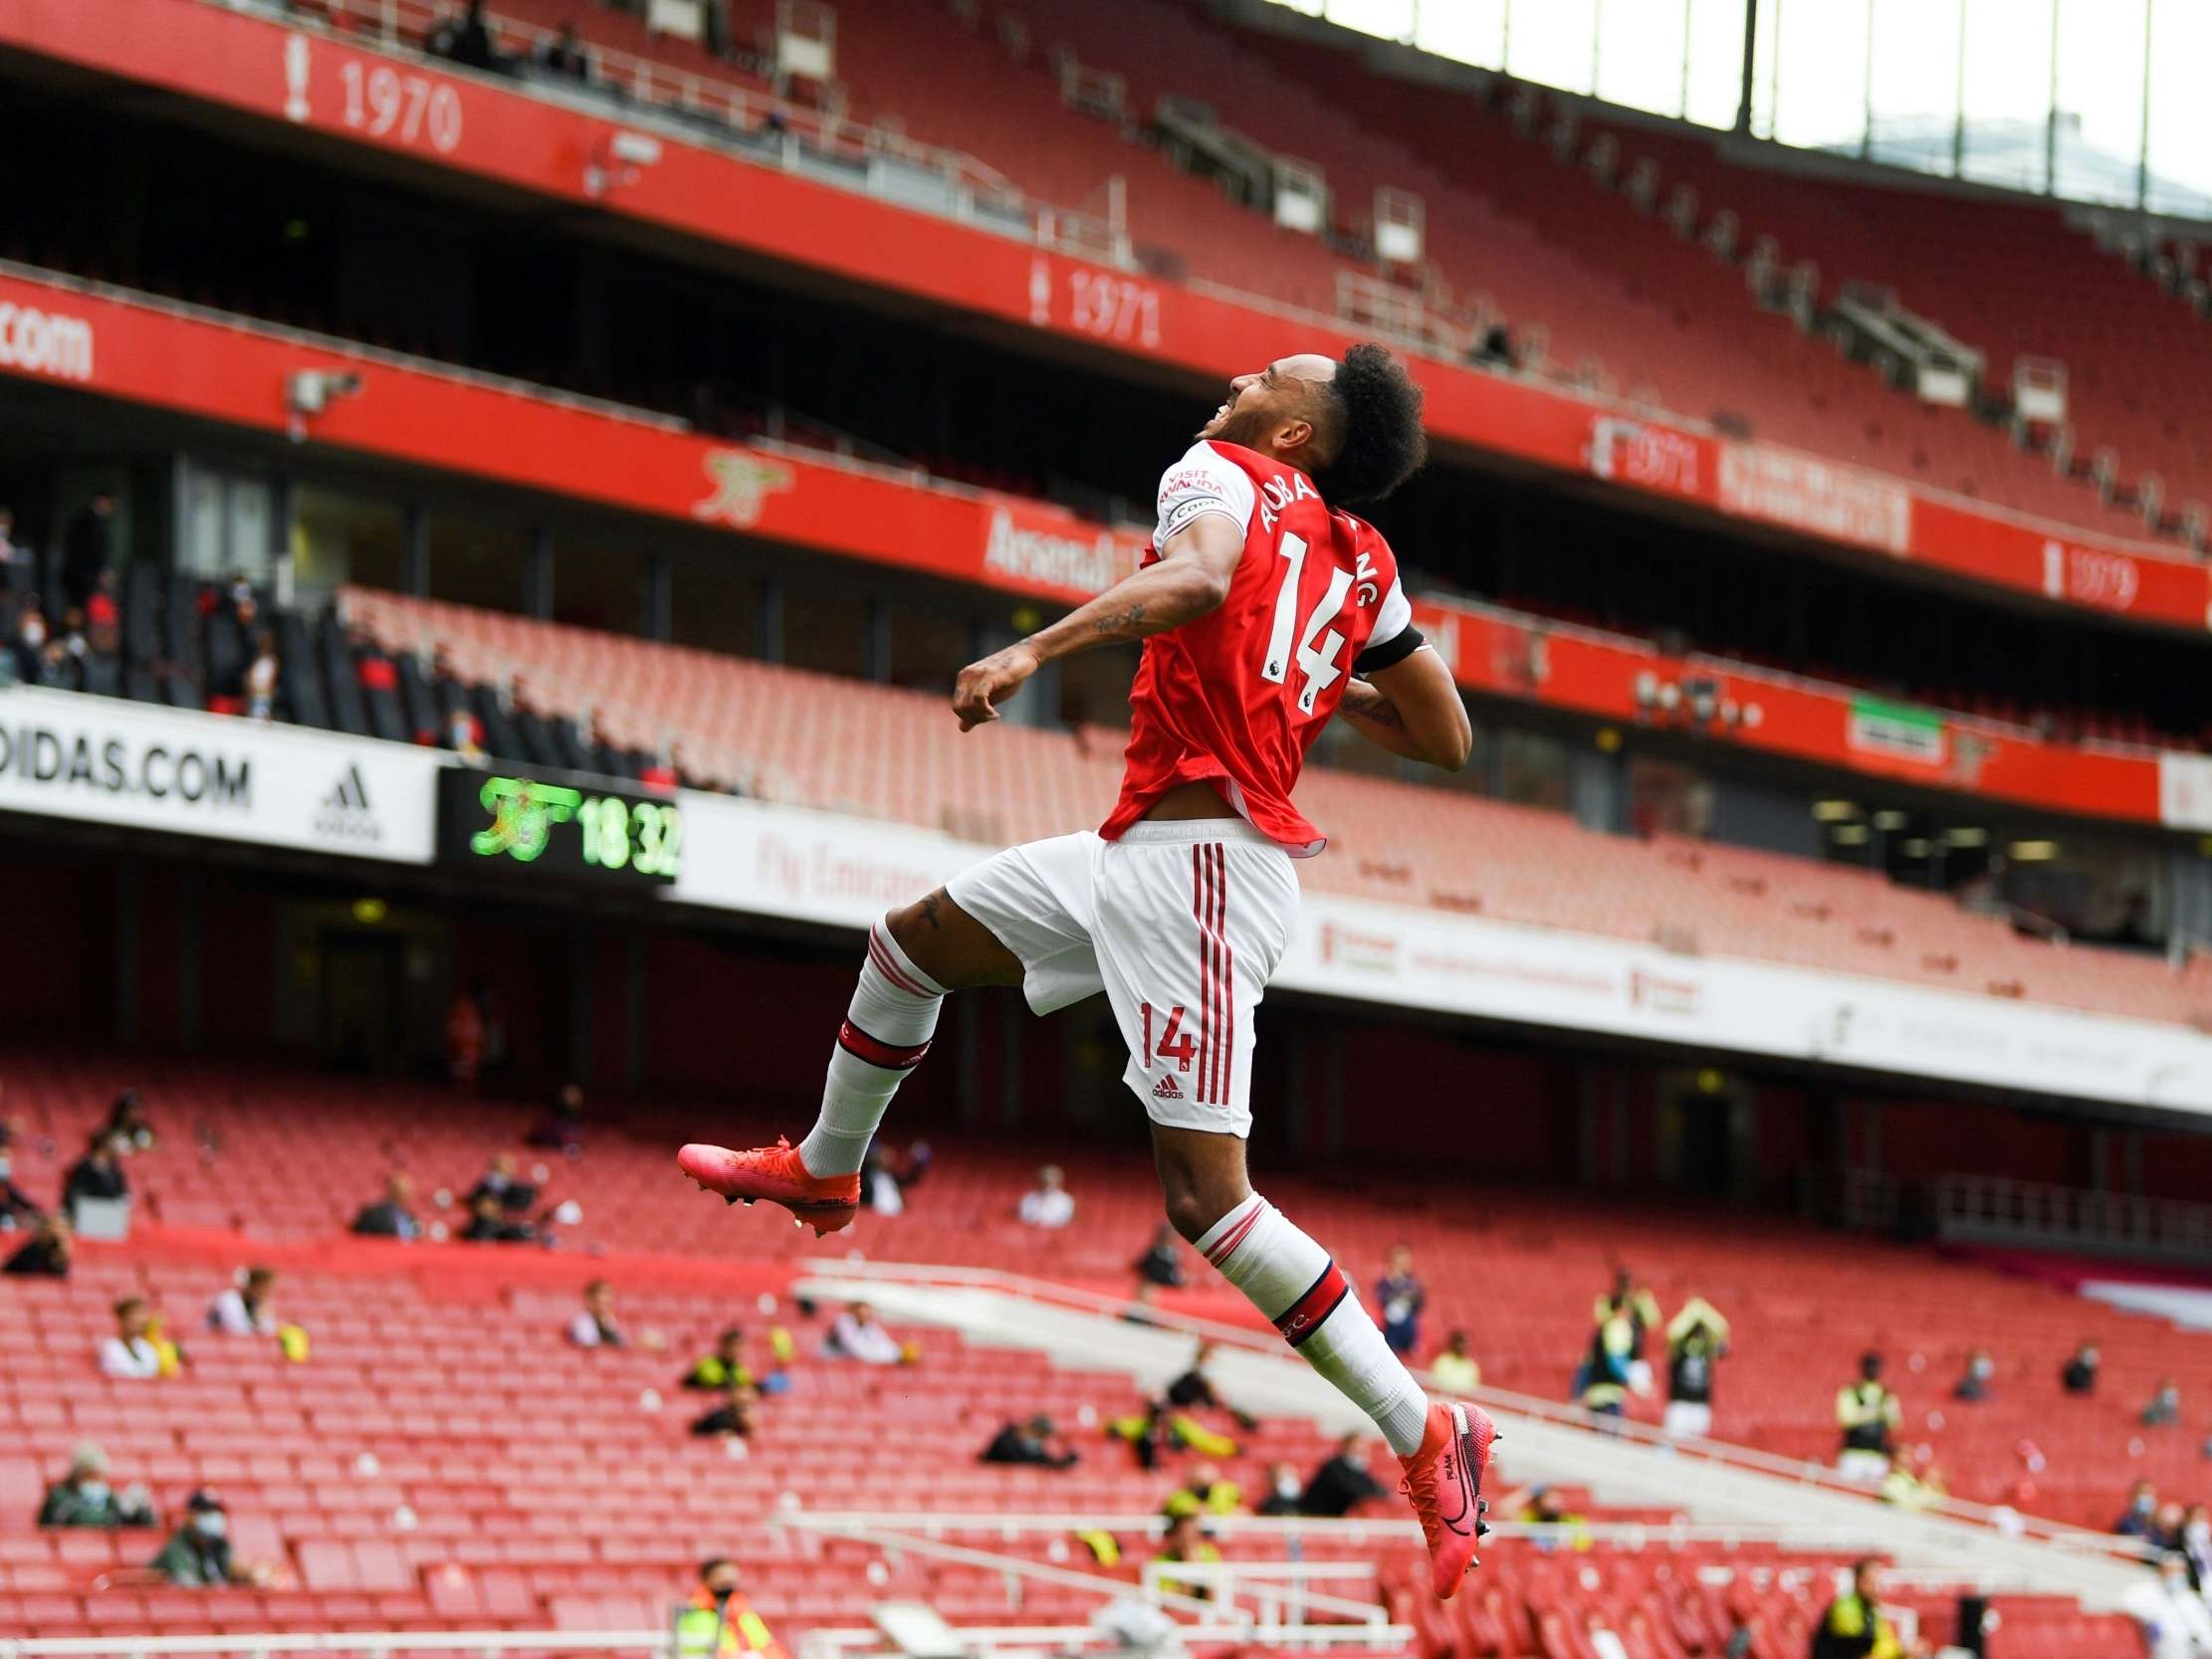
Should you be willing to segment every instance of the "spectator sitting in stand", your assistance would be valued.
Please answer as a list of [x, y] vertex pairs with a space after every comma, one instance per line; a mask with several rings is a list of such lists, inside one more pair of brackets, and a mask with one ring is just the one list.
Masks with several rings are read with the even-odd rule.
[[44, 1217], [45, 1212], [14, 1180], [13, 1151], [6, 1139], [0, 1137], [0, 1233], [33, 1227]]
[[1438, 1382], [1449, 1393], [1465, 1393], [1480, 1385], [1480, 1367], [1468, 1350], [1468, 1338], [1464, 1330], [1455, 1329], [1447, 1337], [1444, 1350], [1434, 1357], [1430, 1367]]
[[228, 1516], [217, 1494], [204, 1488], [194, 1492], [188, 1502], [186, 1520], [151, 1562], [152, 1567], [164, 1574], [172, 1586], [190, 1588], [264, 1584], [269, 1576], [264, 1569], [235, 1561], [228, 1536]]
[[1497, 1502], [1494, 1512], [1522, 1525], [1558, 1529], [1556, 1533], [1542, 1535], [1533, 1541], [1539, 1551], [1547, 1553], [1563, 1546], [1576, 1552], [1591, 1549], [1592, 1541], [1585, 1516], [1568, 1508], [1558, 1489], [1549, 1483], [1537, 1483], [1508, 1493]]
[[488, 25], [483, 14], [483, 0], [469, 0], [466, 12], [460, 19], [449, 21], [430, 37], [428, 50], [461, 66], [489, 72], [500, 67]]
[[1837, 1469], [1848, 1477], [1874, 1482], [1886, 1476], [1893, 1450], [1893, 1435], [1902, 1418], [1900, 1401], [1880, 1381], [1882, 1365], [1880, 1355], [1871, 1352], [1862, 1356], [1860, 1379], [1838, 1390], [1836, 1412], [1842, 1435]]
[[856, 1302], [834, 1321], [823, 1350], [826, 1355], [872, 1364], [896, 1364], [912, 1361], [913, 1352], [877, 1322], [871, 1304]]
[[2155, 1392], [2139, 1413], [2139, 1423], [2145, 1427], [2164, 1427], [2178, 1424], [2180, 1416], [2180, 1390], [2173, 1378], [2163, 1378]]
[[562, 22], [556, 39], [543, 50], [539, 61], [547, 72], [588, 85], [591, 74], [587, 56], [579, 41], [575, 22], [571, 19]]
[[2131, 1587], [2123, 1596], [2122, 1607], [2137, 1623], [2146, 1659], [2199, 1659], [2212, 1652], [2212, 1609], [2208, 1609], [2203, 1592], [2190, 1581], [2186, 1556], [2171, 1551], [2162, 1553], [2153, 1563], [2156, 1578]]
[[171, 1374], [165, 1367], [163, 1346], [156, 1338], [152, 1316], [141, 1298], [126, 1297], [113, 1305], [116, 1333], [103, 1340], [98, 1355], [100, 1368], [105, 1375], [117, 1379], [148, 1380]]
[[145, 1487], [137, 1483], [118, 1494], [109, 1485], [109, 1458], [101, 1446], [87, 1441], [75, 1448], [66, 1478], [47, 1488], [36, 1522], [41, 1527], [76, 1527], [105, 1529], [150, 1527], [157, 1524]]
[[1712, 1418], [1712, 1392], [1717, 1359], [1728, 1351], [1729, 1327], [1726, 1320], [1700, 1296], [1692, 1295], [1666, 1328], [1669, 1392], [1662, 1423], [1669, 1436], [1709, 1436]]
[[14, 519], [12, 509], [0, 505], [0, 567], [31, 562], [31, 549], [15, 542], [13, 537]]
[[40, 679], [44, 651], [49, 642], [49, 627], [38, 596], [34, 593], [24, 595], [15, 617], [14, 628], [9, 644], [15, 678], [26, 684], [37, 684]]
[[1373, 1478], [1368, 1466], [1364, 1436], [1356, 1431], [1345, 1434], [1337, 1444], [1334, 1454], [1315, 1469], [1299, 1499], [1299, 1511], [1306, 1516], [1340, 1519], [1361, 1503], [1384, 1495], [1387, 1489]]
[[1188, 1410], [1201, 1407], [1225, 1411], [1247, 1432], [1257, 1426], [1255, 1418], [1229, 1405], [1219, 1394], [1206, 1374], [1205, 1368], [1217, 1351], [1217, 1346], [1210, 1341], [1202, 1341], [1188, 1368], [1169, 1382], [1165, 1396], [1171, 1405]]
[[1964, 1403], [1978, 1403], [1988, 1399], [1995, 1368], [1993, 1358], [1986, 1350], [1976, 1349], [1970, 1354], [1965, 1369], [1951, 1390], [1952, 1400]]
[[1143, 1283], [1166, 1288], [1183, 1288], [1188, 1282], [1183, 1262], [1181, 1241], [1172, 1224], [1163, 1223], [1157, 1230], [1151, 1246], [1134, 1264], [1134, 1271]]
[[527, 1213], [539, 1197], [538, 1187], [517, 1177], [517, 1158], [512, 1153], [503, 1152], [496, 1155], [491, 1165], [464, 1197], [464, 1202], [474, 1209], [480, 1198], [488, 1195], [496, 1198], [503, 1211], [518, 1215]]
[[104, 627], [113, 628], [120, 624], [119, 575], [111, 565], [101, 570], [84, 604], [85, 623], [88, 631]]
[[218, 1294], [208, 1309], [207, 1323], [210, 1330], [221, 1334], [239, 1336], [274, 1336], [278, 1329], [278, 1323], [268, 1302], [275, 1278], [274, 1271], [266, 1266], [254, 1266], [247, 1271], [240, 1282]]
[[365, 1204], [357, 1213], [349, 1229], [357, 1236], [394, 1238], [403, 1241], [412, 1241], [422, 1236], [423, 1227], [411, 1208], [413, 1189], [411, 1178], [404, 1173], [394, 1172], [386, 1177], [384, 1198]]
[[1625, 1356], [1629, 1385], [1639, 1394], [1649, 1393], [1653, 1383], [1652, 1368], [1644, 1353], [1648, 1332], [1661, 1323], [1659, 1304], [1650, 1289], [1638, 1284], [1629, 1268], [1617, 1268], [1611, 1292], [1596, 1299], [1592, 1318], [1602, 1328], [1610, 1318], [1619, 1317], [1627, 1321], [1629, 1344]]
[[2084, 1341], [2062, 1370], [2062, 1386], [2070, 1395], [2090, 1395], [2094, 1393], [2101, 1359], [2100, 1350], [2094, 1342]]
[[2190, 1506], [2183, 1514], [2175, 1544], [2186, 1558], [2192, 1583], [2212, 1602], [2212, 1510], [2201, 1502]]
[[33, 1231], [30, 1238], [10, 1255], [0, 1272], [10, 1276], [67, 1278], [72, 1264], [73, 1239], [69, 1223], [65, 1216], [57, 1214], [44, 1218]]
[[864, 1154], [860, 1174], [861, 1199], [873, 1213], [889, 1217], [902, 1215], [905, 1207], [903, 1184], [879, 1145], [872, 1143]]
[[733, 1381], [727, 1386], [722, 1403], [694, 1420], [689, 1431], [694, 1436], [744, 1439], [752, 1435], [757, 1426], [758, 1389], [749, 1381]]
[[581, 1150], [584, 1113], [584, 1093], [578, 1084], [570, 1081], [561, 1087], [547, 1118], [531, 1130], [525, 1142], [535, 1147], [559, 1150], [572, 1156]]
[[[1218, 1562], [1221, 1558], [1220, 1551], [1203, 1537], [1198, 1513], [1192, 1512], [1177, 1517], [1171, 1521], [1161, 1548], [1152, 1558], [1154, 1562], [1175, 1564]], [[1209, 1600], [1216, 1598], [1213, 1583], [1181, 1579], [1165, 1570], [1156, 1575], [1161, 1590], [1186, 1594], [1198, 1599]]]
[[146, 1120], [146, 1108], [135, 1089], [127, 1089], [115, 1097], [115, 1103], [109, 1107], [109, 1123], [100, 1125], [100, 1133], [115, 1139], [115, 1150], [124, 1156], [134, 1152], [150, 1152], [152, 1148], [152, 1124]]
[[[583, 1348], [620, 1348], [627, 1346], [623, 1333], [613, 1318], [614, 1294], [609, 1283], [595, 1279], [584, 1287], [581, 1306], [568, 1323], [567, 1338], [571, 1345]], [[745, 1378], [749, 1384], [752, 1380], [749, 1373]]]
[[111, 490], [102, 489], [71, 515], [65, 527], [61, 573], [61, 585], [66, 606], [82, 607], [97, 585], [100, 572], [107, 567], [111, 553], [111, 528], [117, 501]]
[[784, 1647], [774, 1638], [743, 1592], [738, 1565], [727, 1557], [713, 1556], [701, 1564], [698, 1583], [686, 1605], [677, 1613], [674, 1631], [674, 1659], [790, 1659]]
[[479, 1193], [470, 1203], [471, 1218], [459, 1236], [465, 1241], [505, 1243], [538, 1242], [540, 1234], [530, 1221], [514, 1218], [500, 1194], [488, 1191]]
[[2137, 1480], [2130, 1489], [2127, 1506], [2112, 1529], [2114, 1535], [2152, 1541], [2156, 1538], [2157, 1499], [2154, 1484], [2148, 1480]]
[[680, 1386], [690, 1389], [725, 1389], [733, 1382], [757, 1383], [758, 1379], [743, 1358], [744, 1331], [733, 1325], [721, 1333], [713, 1351], [700, 1357], [683, 1376]]
[[1070, 1224], [1075, 1212], [1075, 1200], [1066, 1189], [1064, 1174], [1059, 1166], [1048, 1164], [1038, 1170], [1036, 1187], [1023, 1194], [1017, 1208], [1018, 1219], [1025, 1225], [1045, 1229], [1061, 1229]]
[[1870, 1556], [1855, 1563], [1851, 1586], [1832, 1601], [1822, 1614], [1811, 1646], [1811, 1659], [1899, 1659], [1906, 1654], [1925, 1652], [1924, 1648], [1907, 1648], [1880, 1604], [1880, 1563]]
[[246, 669], [243, 683], [247, 718], [261, 723], [273, 720], [281, 666], [274, 632], [265, 628], [257, 632], [254, 642], [254, 653]]
[[1218, 1467], [1211, 1462], [1201, 1462], [1193, 1467], [1189, 1478], [1164, 1501], [1163, 1514], [1172, 1519], [1185, 1515], [1229, 1515], [1241, 1512], [1243, 1507], [1241, 1486], [1224, 1478]]
[[66, 1208], [83, 1198], [110, 1200], [127, 1197], [128, 1182], [121, 1166], [119, 1140], [102, 1131], [89, 1138], [86, 1154], [68, 1170], [63, 1190], [63, 1203]]
[[1304, 1485], [1294, 1465], [1284, 1462], [1270, 1464], [1268, 1471], [1268, 1493], [1255, 1512], [1262, 1517], [1278, 1518], [1302, 1515], [1301, 1502]]
[[1040, 1414], [1023, 1423], [1008, 1421], [980, 1454], [980, 1461], [995, 1464], [1027, 1465], [1063, 1469], [1074, 1466], [1080, 1455], [1057, 1440], [1054, 1425], [1049, 1417]]
[[1590, 1348], [1576, 1374], [1574, 1386], [1579, 1405], [1606, 1421], [1600, 1424], [1611, 1432], [1626, 1412], [1626, 1400], [1633, 1387], [1633, 1327], [1630, 1318], [1617, 1308], [1601, 1303], [1608, 1310], [1593, 1332]]
[[1417, 1351], [1420, 1339], [1420, 1318], [1426, 1303], [1425, 1285], [1413, 1269], [1413, 1253], [1407, 1245], [1394, 1245], [1388, 1255], [1388, 1271], [1377, 1285], [1377, 1298], [1383, 1335], [1389, 1348], [1402, 1357]]

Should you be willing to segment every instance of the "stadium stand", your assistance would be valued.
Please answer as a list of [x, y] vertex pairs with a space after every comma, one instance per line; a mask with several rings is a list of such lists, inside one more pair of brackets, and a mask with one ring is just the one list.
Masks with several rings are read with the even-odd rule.
[[[1514, 330], [1524, 364], [1697, 419], [2103, 533], [2136, 537], [2181, 526], [2090, 489], [2086, 458], [2066, 477], [1993, 426], [1891, 389], [1752, 294], [1773, 260], [1744, 268], [1760, 234], [1773, 235], [1792, 259], [1806, 224], [1829, 228], [1800, 240], [1825, 273], [1817, 304], [1853, 277], [1895, 286], [1903, 274], [1861, 248], [1921, 248], [1923, 283], [1959, 211], [1971, 211], [2000, 243], [2081, 271], [2084, 295], [2128, 277], [2048, 210], [1851, 185], [1832, 214], [1821, 183], [1718, 162], [1704, 140], [1587, 123], [1623, 162], [1592, 166], [1579, 110], [1516, 119], [1461, 91], [1348, 72], [1345, 50], [1225, 26], [1175, 0], [1145, 0], [1142, 28], [1082, 2], [943, 10], [925, 0], [857, 0], [839, 9], [837, 79], [827, 95], [843, 122], [897, 142], [911, 137], [975, 159], [1032, 199], [1095, 214], [1108, 178], [1122, 178], [1130, 237], [1152, 267], [1329, 315], [1343, 314], [1346, 278], [1446, 327], [1437, 341], [1459, 353], [1497, 319]], [[1156, 117], [1162, 98], [1191, 101], [1248, 146], [1320, 167], [1332, 200], [1331, 236], [1321, 239], [1276, 227], [1259, 201], [1240, 209], [1214, 184], [1173, 167]], [[1719, 254], [1616, 186], [1648, 152], [1745, 230]], [[594, 7], [582, 8], [599, 40], [692, 83], [704, 73], [726, 82], [725, 96], [759, 97], [743, 70]], [[1379, 187], [1415, 193], [1427, 204], [1428, 248], [1420, 268], [1393, 268], [1374, 257], [1371, 203]], [[2122, 368], [2088, 359], [2074, 370], [2092, 420], [2133, 422], [2152, 383], [2121, 379], [2134, 344], [2115, 344]], [[2203, 467], [2170, 416], [2139, 452], [2167, 467], [2172, 502]], [[495, 10], [519, 49], [546, 37], [558, 6]], [[1087, 111], [1072, 93], [1084, 70], [1109, 78], [1119, 107]], [[2008, 322], [2013, 349], [2035, 352], [2053, 344], [2047, 316]], [[1947, 297], [1937, 313], [2013, 318], [1977, 292]], [[732, 23], [738, 38], [773, 43], [772, 19], [743, 12]], [[2170, 317], [2184, 362], [2200, 322]], [[1924, 235], [1880, 217], [1917, 212], [1937, 229]], [[1837, 223], [1872, 220], [1858, 240], [1831, 246]], [[986, 77], [1003, 96], [982, 103], [964, 92]], [[2061, 355], [2085, 356], [2081, 329], [2068, 327]], [[2098, 405], [2101, 375], [2124, 389]], [[1983, 271], [2041, 267], [1998, 258]]]
[[[42, 1468], [56, 1466], [75, 1439], [135, 1428], [109, 1402], [188, 1396], [82, 1389], [112, 1297], [127, 1290], [158, 1297], [207, 1385], [149, 1449], [175, 1454], [174, 1428], [204, 1427], [225, 1455], [252, 1439], [252, 1410], [214, 1399], [214, 1377], [280, 1391], [289, 1408], [313, 1411], [333, 1359], [392, 1365], [376, 1434], [323, 1454], [406, 1455], [389, 1435], [459, 1433], [438, 1412], [480, 1425], [504, 1412], [492, 1391], [617, 1376], [592, 1396], [593, 1422], [550, 1437], [578, 1446], [674, 1434], [677, 1405], [640, 1415], [640, 1390], [666, 1386], [682, 1355], [704, 1350], [741, 1294], [782, 1288], [810, 1251], [796, 1231], [699, 1199], [672, 1203], [666, 1145], [687, 1125], [730, 1120], [730, 1108], [630, 1109], [541, 1177], [543, 1205], [580, 1199], [581, 1219], [554, 1227], [563, 1250], [343, 1240], [341, 1231], [390, 1166], [413, 1174], [422, 1220], [460, 1228], [459, 1194], [521, 1131], [518, 1110], [436, 1088], [205, 1062], [144, 1063], [29, 1051], [8, 1058], [10, 1108], [27, 1114], [30, 1143], [75, 1147], [120, 1086], [141, 1086], [161, 1140], [129, 1164], [143, 1198], [143, 1237], [119, 1257], [94, 1246], [68, 1288], [11, 1285], [0, 1340], [26, 1358], [0, 1386]], [[2185, 1335], [2038, 1281], [1787, 1224], [1556, 1193], [1438, 1192], [1413, 1176], [1273, 1173], [1268, 1188], [1370, 1283], [1393, 1243], [1411, 1244], [1430, 1282], [1429, 1346], [1463, 1326], [1489, 1386], [1559, 1400], [1588, 1343], [1590, 1301], [1625, 1261], [1669, 1312], [1694, 1293], [1720, 1307], [1734, 1331], [1715, 1393], [1715, 1437], [1819, 1464], [1835, 1452], [1834, 1392], [1869, 1348], [1884, 1351], [1906, 1412], [1901, 1441], [1928, 1447], [1955, 1495], [2101, 1530], [2139, 1477], [2179, 1495], [2200, 1484], [2201, 1405], [2174, 1431], [2145, 1433], [2134, 1414], [2162, 1378], [2212, 1354], [2212, 1335]], [[1084, 1224], [1042, 1237], [1013, 1219], [1040, 1150], [944, 1133], [930, 1125], [935, 1163], [898, 1218], [864, 1218], [848, 1242], [876, 1261], [970, 1263], [1118, 1296], [1129, 1291], [1129, 1265], [1157, 1224], [1159, 1196], [1144, 1156], [1060, 1146]], [[973, 1392], [997, 1360], [929, 1361], [911, 1384], [963, 1432], [946, 1435], [946, 1465], [963, 1467], [1005, 1417], [1128, 1409], [1128, 1383], [1051, 1381], [1041, 1364], [998, 1364], [1005, 1393]], [[265, 1256], [280, 1265], [282, 1312], [311, 1329], [314, 1361], [302, 1367], [189, 1336], [225, 1265]], [[586, 1277], [617, 1280], [625, 1324], [668, 1331], [668, 1353], [572, 1354], [559, 1335]], [[1256, 1493], [1267, 1461], [1310, 1459], [1320, 1442], [1276, 1424], [1245, 1450], [1243, 1485]], [[1066, 1492], [1107, 1509], [1144, 1506], [1146, 1486], [1090, 1468]], [[1168, 1297], [1172, 1308], [1248, 1326], [1244, 1305], [1209, 1281]], [[2060, 1363], [2086, 1339], [2105, 1356], [2095, 1398], [2062, 1394]], [[1999, 1356], [1988, 1401], [1954, 1405], [1947, 1391], [1975, 1348]], [[766, 1402], [771, 1436], [822, 1398], [810, 1363], [796, 1393]], [[481, 1380], [440, 1402], [416, 1386], [426, 1365], [453, 1361]], [[19, 1156], [14, 1178], [41, 1198], [60, 1182], [63, 1156]], [[899, 1507], [956, 1508], [989, 1495], [968, 1483], [930, 1498], [920, 1477]], [[166, 1480], [238, 1482], [236, 1468], [175, 1463]], [[733, 1114], [744, 1132], [791, 1127], [758, 1102]], [[487, 1309], [505, 1309], [515, 1323], [468, 1346]], [[237, 1420], [194, 1422], [201, 1407], [221, 1403]], [[326, 1402], [332, 1410], [371, 1410], [359, 1395]], [[824, 1453], [835, 1437], [828, 1415], [815, 1420]]]
[[[1640, 843], [1590, 832], [1539, 810], [1315, 768], [1300, 796], [1336, 843], [1303, 874], [1314, 889], [1679, 945], [2139, 1017], [2186, 1021], [2201, 1015], [2212, 992], [2212, 963], [2198, 961], [2176, 971], [2153, 959], [2024, 937], [1999, 919], [1964, 914], [1944, 896], [1893, 887], [1873, 873], [1712, 844], [1665, 839]], [[347, 616], [396, 656], [437, 648], [458, 674], [492, 685], [521, 681], [534, 701], [600, 724], [623, 745], [673, 751], [684, 772], [766, 798], [928, 826], [991, 844], [1013, 844], [1100, 820], [1112, 803], [1119, 743], [1111, 733], [1072, 734], [1008, 726], [990, 744], [963, 743], [932, 696], [369, 590], [346, 590]], [[1479, 872], [1454, 855], [1472, 839], [1485, 848]]]

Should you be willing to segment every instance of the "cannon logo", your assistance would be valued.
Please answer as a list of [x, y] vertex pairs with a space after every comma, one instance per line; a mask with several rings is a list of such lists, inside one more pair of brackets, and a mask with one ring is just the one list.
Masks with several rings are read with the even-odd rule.
[[0, 301], [0, 367], [76, 382], [90, 381], [93, 376], [95, 336], [91, 322], [82, 318]]
[[479, 856], [490, 858], [506, 856], [524, 864], [534, 862], [547, 850], [553, 826], [573, 819], [583, 798], [576, 789], [511, 777], [493, 776], [485, 780], [480, 795], [483, 807], [492, 814], [492, 824], [471, 836], [470, 849]]
[[691, 517], [704, 520], [718, 520], [749, 528], [760, 520], [769, 497], [791, 488], [795, 478], [790, 468], [736, 450], [720, 449], [709, 452], [703, 461], [713, 492], [692, 507]]

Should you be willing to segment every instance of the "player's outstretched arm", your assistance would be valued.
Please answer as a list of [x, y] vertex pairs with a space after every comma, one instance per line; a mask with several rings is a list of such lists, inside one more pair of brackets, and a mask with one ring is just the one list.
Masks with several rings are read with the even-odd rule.
[[1434, 649], [1425, 645], [1397, 663], [1351, 681], [1337, 710], [1361, 734], [1390, 752], [1455, 772], [1464, 766], [1471, 750], [1471, 726], [1462, 701], [1447, 667]]
[[952, 701], [964, 731], [998, 718], [995, 704], [1014, 693], [1043, 663], [1100, 645], [1141, 639], [1189, 623], [1222, 605], [1244, 550], [1244, 535], [1232, 518], [1208, 513], [1170, 536], [1159, 559], [1038, 632], [964, 669], [957, 678]]

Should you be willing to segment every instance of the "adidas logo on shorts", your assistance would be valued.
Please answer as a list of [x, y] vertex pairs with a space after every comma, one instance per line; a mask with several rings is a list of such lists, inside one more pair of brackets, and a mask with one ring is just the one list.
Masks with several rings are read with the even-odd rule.
[[1182, 1093], [1175, 1081], [1173, 1075], [1164, 1075], [1155, 1085], [1151, 1092], [1154, 1098], [1165, 1100], [1179, 1100], [1183, 1098]]

